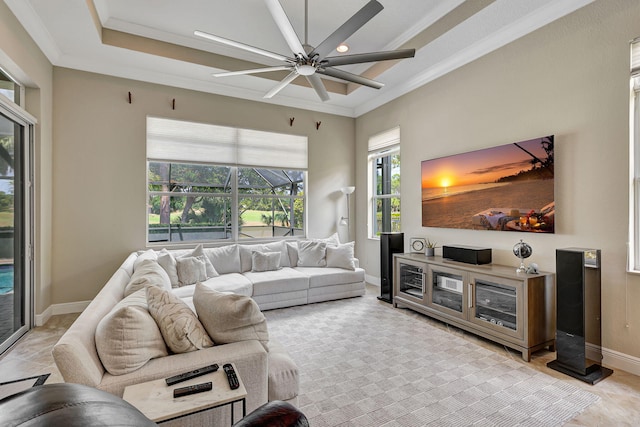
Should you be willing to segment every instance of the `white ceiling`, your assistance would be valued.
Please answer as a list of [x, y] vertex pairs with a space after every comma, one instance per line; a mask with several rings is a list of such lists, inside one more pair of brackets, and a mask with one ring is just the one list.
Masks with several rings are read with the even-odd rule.
[[[374, 78], [386, 85], [380, 90], [360, 87], [347, 94], [330, 93], [330, 100], [322, 103], [311, 88], [299, 85], [290, 85], [272, 99], [266, 100], [261, 97], [278, 82], [262, 75], [251, 75], [217, 78], [210, 73], [228, 70], [215, 67], [217, 55], [204, 54], [213, 59], [207, 65], [192, 62], [184, 56], [154, 54], [129, 44], [132, 35], [174, 44], [187, 53], [189, 48], [267, 65], [281, 65], [264, 57], [193, 37], [193, 30], [199, 30], [289, 56], [290, 51], [262, 0], [4, 0], [53, 65], [259, 101], [355, 117], [359, 116], [592, 2], [588, 0], [380, 0], [385, 9], [346, 41], [351, 47], [349, 54], [413, 47], [417, 50], [415, 58], [402, 60]], [[308, 0], [308, 43], [316, 46], [364, 5], [368, 0]], [[299, 36], [304, 43], [304, 0], [279, 0]], [[358, 74], [365, 72], [370, 64], [342, 68]], [[105, 32], [119, 36], [123, 43], [109, 43]], [[167, 44], [159, 49], [172, 50]]]

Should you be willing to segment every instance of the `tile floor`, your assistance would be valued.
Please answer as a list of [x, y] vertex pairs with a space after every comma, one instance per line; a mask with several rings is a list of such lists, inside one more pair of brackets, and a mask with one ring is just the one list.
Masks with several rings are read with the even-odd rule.
[[[565, 425], [569, 427], [582, 426], [640, 426], [640, 377], [620, 370], [614, 370], [613, 375], [593, 386], [584, 383], [546, 367], [546, 363], [555, 359], [555, 353], [544, 350], [534, 353], [528, 366], [581, 387], [601, 397], [600, 401], [594, 404]], [[44, 326], [35, 328], [27, 334], [10, 350], [0, 358], [0, 382], [47, 373], [51, 373], [47, 383], [63, 382], [50, 353], [53, 346], [77, 316], [76, 314], [65, 315], [53, 316]], [[519, 353], [434, 320], [427, 319], [435, 327], [446, 329], [469, 340], [498, 352], [504, 352], [507, 356], [524, 364]], [[399, 309], [398, 312], [411, 316], [423, 316], [408, 310]], [[373, 293], [378, 289], [369, 285], [367, 293]]]

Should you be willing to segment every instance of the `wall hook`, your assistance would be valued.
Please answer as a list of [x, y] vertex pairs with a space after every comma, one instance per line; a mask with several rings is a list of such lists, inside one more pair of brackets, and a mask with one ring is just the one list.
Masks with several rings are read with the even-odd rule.
[[173, 98], [172, 103], [172, 110], [175, 110], [175, 98]]
[[293, 126], [293, 123], [295, 119], [295, 117], [291, 117], [290, 119], [289, 117], [290, 125], [291, 126]]
[[130, 91], [128, 93], [128, 103], [131, 104], [132, 102], [132, 95]]
[[321, 121], [317, 121], [319, 122], [316, 122], [316, 129], [318, 130], [321, 124]]

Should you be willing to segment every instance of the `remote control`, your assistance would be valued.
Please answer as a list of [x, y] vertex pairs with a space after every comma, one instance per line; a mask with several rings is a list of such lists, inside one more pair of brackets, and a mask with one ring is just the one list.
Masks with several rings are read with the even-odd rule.
[[207, 383], [202, 383], [190, 386], [179, 388], [174, 389], [173, 397], [176, 398], [189, 395], [203, 392], [212, 390], [212, 382], [205, 382]]
[[187, 380], [213, 372], [217, 371], [220, 367], [216, 364], [208, 366], [188, 372], [167, 378], [165, 380], [167, 385], [170, 386]]
[[227, 376], [230, 388], [233, 390], [237, 389], [239, 386], [239, 382], [237, 376], [233, 367], [231, 364], [224, 364], [223, 368]]

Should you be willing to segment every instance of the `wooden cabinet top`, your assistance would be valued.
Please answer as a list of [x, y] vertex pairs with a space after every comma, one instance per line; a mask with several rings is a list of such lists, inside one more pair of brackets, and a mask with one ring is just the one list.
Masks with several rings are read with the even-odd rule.
[[497, 264], [490, 264], [476, 265], [454, 261], [438, 256], [429, 257], [419, 253], [396, 253], [393, 257], [421, 262], [432, 265], [442, 266], [479, 274], [484, 274], [517, 280], [522, 280], [526, 281], [531, 279], [540, 277], [551, 276], [552, 273], [540, 271], [535, 274], [520, 273], [516, 272], [517, 265], [512, 266], [508, 266]]

